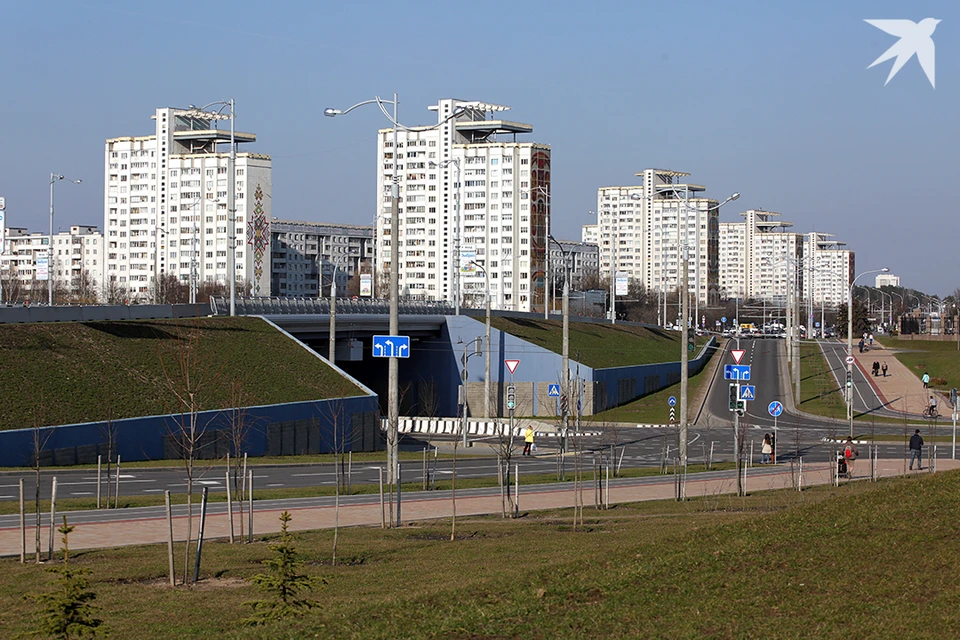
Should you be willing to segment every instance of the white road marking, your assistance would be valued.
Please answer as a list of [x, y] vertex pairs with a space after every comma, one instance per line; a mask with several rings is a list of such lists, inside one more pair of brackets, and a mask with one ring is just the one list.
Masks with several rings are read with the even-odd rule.
[[196, 480], [195, 483], [205, 485], [218, 485], [222, 484], [218, 481], [212, 480]]
[[91, 492], [72, 492], [71, 495], [76, 496], [80, 496], [95, 495]]
[[282, 483], [272, 483], [265, 485], [268, 487], [277, 487], [284, 486], [284, 484]]

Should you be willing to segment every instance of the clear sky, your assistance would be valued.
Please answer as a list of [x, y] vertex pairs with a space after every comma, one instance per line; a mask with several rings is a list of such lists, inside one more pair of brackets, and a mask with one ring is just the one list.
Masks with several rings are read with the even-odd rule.
[[[273, 155], [273, 215], [281, 218], [371, 224], [375, 205], [376, 129], [388, 124], [375, 108], [366, 107], [340, 119], [323, 118], [322, 109], [399, 93], [401, 122], [410, 125], [436, 122], [426, 107], [445, 96], [510, 105], [509, 118], [534, 125], [533, 140], [553, 146], [553, 235], [578, 240], [580, 225], [590, 223], [598, 186], [636, 184], [634, 173], [648, 166], [686, 171], [717, 200], [739, 190], [743, 198], [723, 208], [721, 221], [739, 220], [738, 212], [752, 207], [781, 212], [797, 232], [828, 231], [856, 251], [857, 272], [888, 266], [906, 286], [944, 295], [960, 286], [960, 237], [950, 181], [958, 172], [960, 3], [914, 0], [613, 2], [525, 1], [444, 2], [316, 1], [146, 2], [0, 0], [2, 32], [0, 123], [0, 195], [6, 196], [8, 225], [47, 230], [49, 172], [82, 178], [84, 184], [57, 186], [57, 224], [103, 224], [103, 147], [106, 137], [152, 134], [154, 108], [236, 98], [238, 129], [259, 135], [253, 150]], [[931, 88], [915, 57], [884, 87], [893, 60], [866, 68], [897, 39], [865, 23], [864, 19], [921, 19], [941, 18], [935, 33], [937, 89]]]

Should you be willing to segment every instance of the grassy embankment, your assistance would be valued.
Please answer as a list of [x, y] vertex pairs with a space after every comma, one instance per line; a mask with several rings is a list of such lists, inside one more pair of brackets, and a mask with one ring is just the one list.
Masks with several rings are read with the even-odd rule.
[[937, 389], [948, 394], [951, 388], [960, 387], [960, 352], [956, 341], [943, 341], [911, 340], [907, 338], [896, 338], [884, 337], [879, 340], [886, 348], [894, 350], [894, 356], [914, 373], [918, 379], [927, 371], [932, 378], [944, 378], [945, 383], [938, 385], [934, 385]]
[[190, 370], [202, 410], [220, 409], [233, 406], [259, 405], [358, 395], [362, 392], [319, 359], [259, 319], [239, 317], [141, 321], [75, 323], [44, 323], [0, 326], [0, 385], [16, 402], [0, 402], [0, 430], [58, 424], [70, 424], [175, 412], [180, 410], [169, 381], [181, 379], [180, 363], [190, 354]]
[[[449, 542], [449, 523], [431, 522], [384, 531], [370, 527], [339, 532], [339, 565], [330, 566], [333, 531], [298, 534], [306, 574], [326, 578], [328, 586], [314, 595], [322, 607], [299, 620], [280, 622], [261, 628], [243, 628], [238, 621], [252, 610], [243, 603], [263, 597], [246, 580], [265, 569], [260, 562], [273, 556], [264, 538], [251, 545], [205, 544], [200, 584], [191, 588], [166, 586], [166, 548], [162, 545], [73, 553], [71, 565], [89, 569], [101, 616], [115, 637], [135, 638], [584, 638], [834, 638], [957, 637], [960, 633], [959, 583], [960, 559], [955, 543], [960, 533], [960, 473], [954, 472], [867, 483], [755, 494], [746, 498], [716, 496], [679, 503], [671, 501], [620, 505], [608, 511], [586, 510], [586, 529], [573, 531], [570, 511], [540, 512], [512, 521], [492, 517], [460, 519], [458, 541]], [[18, 637], [36, 628], [36, 604], [22, 595], [49, 590], [53, 577], [40, 567], [7, 559], [0, 561], [0, 625], [6, 637]]]
[[[570, 358], [593, 368], [603, 368], [678, 361], [680, 357], [680, 333], [655, 328], [651, 329], [621, 324], [570, 323]], [[669, 417], [668, 396], [678, 394], [679, 383], [668, 388], [629, 403], [583, 419], [591, 422], [666, 423]], [[562, 348], [562, 322], [511, 318], [493, 318], [492, 326], [551, 351], [560, 353]], [[709, 375], [697, 375], [690, 378], [690, 395], [695, 398], [699, 389], [709, 381], [712, 370], [709, 362], [702, 371]], [[698, 349], [709, 339], [697, 337]]]

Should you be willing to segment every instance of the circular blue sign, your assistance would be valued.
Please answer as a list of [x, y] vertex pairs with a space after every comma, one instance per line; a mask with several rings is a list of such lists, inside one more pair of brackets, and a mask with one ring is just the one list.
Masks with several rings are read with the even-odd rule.
[[721, 322], [725, 323], [727, 322], [727, 318], [726, 317], [722, 317], [721, 320]]
[[670, 396], [668, 400], [668, 402], [669, 406], [673, 407], [676, 403], [676, 399], [674, 396]]
[[768, 411], [771, 416], [776, 417], [782, 414], [783, 410], [783, 406], [781, 402], [777, 401], [772, 401], [768, 406]]

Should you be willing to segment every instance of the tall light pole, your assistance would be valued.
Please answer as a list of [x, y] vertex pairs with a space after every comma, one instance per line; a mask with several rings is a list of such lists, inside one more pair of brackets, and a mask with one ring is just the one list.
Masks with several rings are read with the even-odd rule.
[[[569, 252], [565, 251], [561, 243], [548, 234], [548, 240], [555, 243], [561, 252], [564, 265], [564, 282], [562, 304], [562, 361], [561, 382], [562, 394], [566, 399], [566, 407], [569, 407], [570, 391], [569, 384], [570, 380], [569, 371], [569, 282], [570, 278], [569, 261]], [[568, 410], [562, 407], [561, 420], [561, 450], [565, 449], [568, 421]]]
[[849, 425], [849, 435], [852, 439], [854, 435], [853, 414], [853, 364], [852, 347], [853, 343], [852, 339], [853, 321], [853, 291], [857, 280], [864, 275], [889, 272], [889, 268], [885, 267], [880, 269], [866, 271], [859, 274], [852, 280], [848, 288], [847, 327], [847, 370], [846, 379], [849, 384], [848, 391], [847, 417]]
[[[392, 131], [394, 160], [392, 169], [390, 230], [389, 317], [389, 330], [391, 335], [399, 335], [398, 307], [399, 293], [399, 202], [400, 198], [398, 164], [400, 160], [398, 149], [398, 131], [401, 127], [406, 131], [411, 130], [398, 121], [398, 95], [394, 92], [392, 101], [382, 99], [378, 96], [356, 104], [344, 110], [327, 107], [324, 111], [324, 116], [331, 117], [345, 115], [357, 108], [365, 105], [376, 104], [382, 113], [393, 125]], [[388, 418], [387, 441], [387, 481], [389, 485], [396, 485], [396, 476], [398, 456], [398, 428], [399, 404], [398, 359], [391, 356], [388, 360]], [[438, 128], [461, 113], [457, 108], [451, 115], [433, 127], [417, 127], [418, 132]], [[392, 117], [385, 108], [386, 103], [394, 107]], [[378, 194], [378, 208], [380, 198]]]
[[[680, 416], [680, 440], [679, 444], [681, 463], [685, 464], [687, 457], [688, 426], [687, 422], [688, 402], [689, 350], [687, 345], [689, 328], [688, 323], [689, 302], [688, 279], [688, 249], [686, 233], [686, 225], [684, 225], [682, 272], [681, 305], [681, 345], [682, 349], [681, 362]], [[729, 202], [736, 200], [740, 197], [740, 193], [736, 192], [727, 197], [724, 201], [703, 211], [706, 214], [718, 209]], [[688, 199], [684, 198], [684, 216], [686, 220]]]
[[66, 180], [74, 184], [82, 184], [82, 179], [71, 179], [65, 178], [62, 174], [50, 173], [49, 199], [50, 223], [50, 232], [47, 263], [48, 279], [48, 302], [49, 306], [53, 306], [53, 259], [54, 219], [54, 187], [57, 181]]
[[[229, 315], [235, 317], [236, 305], [236, 194], [236, 150], [235, 127], [235, 99], [231, 99], [211, 102], [201, 107], [190, 105], [186, 115], [216, 120], [229, 119], [230, 123], [230, 149], [227, 168], [228, 180], [227, 199], [229, 228], [228, 233], [228, 240], [230, 247], [227, 264], [230, 298]], [[207, 108], [220, 105], [220, 110], [208, 112]], [[222, 113], [225, 108], [229, 110], [228, 116]]]
[[472, 264], [483, 271], [485, 282], [485, 346], [484, 401], [484, 417], [488, 418], [491, 417], [491, 384], [490, 377], [491, 355], [491, 297], [489, 289], [489, 274], [485, 266], [479, 264], [475, 261], [471, 261]]
[[461, 169], [459, 159], [447, 159], [438, 163], [431, 161], [429, 166], [444, 169], [452, 164], [456, 170], [455, 213], [454, 245], [452, 254], [452, 295], [455, 307], [455, 315], [460, 315], [460, 275], [461, 229], [460, 221], [461, 201]]

